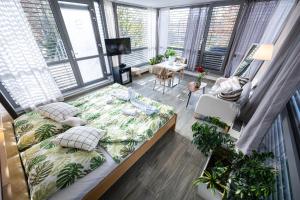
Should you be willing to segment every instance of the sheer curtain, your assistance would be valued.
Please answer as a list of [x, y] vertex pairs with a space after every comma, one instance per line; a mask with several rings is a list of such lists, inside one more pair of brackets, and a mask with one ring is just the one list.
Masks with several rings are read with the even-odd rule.
[[[115, 18], [113, 8], [112, 2], [107, 0], [104, 0], [103, 3], [104, 3], [104, 7], [107, 25], [108, 33], [109, 38], [116, 38]], [[119, 61], [118, 56], [112, 56], [113, 67], [114, 66], [119, 66]]]
[[169, 15], [170, 9], [168, 8], [164, 8], [159, 10], [158, 28], [158, 32], [159, 48], [159, 53], [162, 54], [166, 51], [168, 43], [168, 33]]
[[187, 30], [188, 34], [185, 34], [184, 50], [183, 55], [187, 60], [188, 62], [187, 68], [192, 71], [194, 70], [197, 62], [198, 57], [198, 53], [201, 48], [201, 45], [205, 28], [206, 24], [207, 17], [208, 7], [204, 7], [200, 8], [194, 8], [190, 9], [190, 11], [188, 19]]
[[[295, 4], [295, 0], [279, 0], [277, 4], [275, 9], [272, 15], [261, 39], [259, 43], [262, 44], [266, 43], [270, 44], [274, 44], [282, 30], [283, 26], [286, 21], [288, 16]], [[251, 80], [252, 80], [257, 72], [261, 66], [263, 62], [261, 61], [255, 61], [250, 65], [249, 70], [249, 76]], [[266, 62], [271, 62], [269, 61], [263, 61]], [[257, 80], [255, 81], [260, 81], [258, 80]]]
[[148, 44], [148, 57], [149, 59], [155, 56], [156, 54], [156, 38], [157, 30], [156, 32], [157, 22], [156, 24], [157, 18], [157, 14], [156, 9], [153, 9], [149, 8], [148, 10], [147, 8], [147, 13], [148, 17], [147, 22], [148, 24], [147, 29], [148, 27], [147, 34], [148, 40], [147, 38]]
[[19, 1], [17, 0], [1, 0], [0, 4], [0, 77], [1, 83], [9, 93], [13, 100], [24, 109], [33, 108], [37, 105], [44, 103], [62, 99], [62, 95], [58, 87], [49, 72], [45, 61], [37, 45], [24, 12]]
[[229, 57], [227, 65], [225, 71], [225, 76], [227, 77], [233, 74], [236, 68], [239, 64], [243, 58], [245, 54], [250, 47], [252, 43], [259, 43], [261, 38], [263, 35], [269, 21], [276, 7], [277, 1], [251, 1], [249, 4], [245, 5], [244, 9], [242, 12], [241, 21], [240, 21], [237, 29], [236, 34]]
[[[285, 31], [288, 35], [281, 46], [280, 49], [272, 61], [269, 69], [259, 85], [258, 85], [246, 106], [242, 111], [242, 113], [249, 121], [243, 130], [242, 134], [237, 143], [237, 147], [245, 153], [250, 153], [258, 147], [275, 118], [282, 110], [296, 90], [300, 87], [300, 16], [298, 12], [296, 15], [296, 22], [292, 26], [291, 30], [289, 30], [291, 26], [286, 26]], [[299, 9], [300, 11], [300, 4]]]

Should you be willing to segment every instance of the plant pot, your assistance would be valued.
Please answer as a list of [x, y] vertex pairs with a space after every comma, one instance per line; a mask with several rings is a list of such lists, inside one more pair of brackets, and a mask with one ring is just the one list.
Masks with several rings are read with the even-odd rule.
[[201, 82], [195, 82], [195, 86], [196, 88], [200, 88], [201, 84]]
[[223, 197], [221, 192], [218, 190], [213, 194], [211, 190], [209, 189], [207, 189], [207, 184], [201, 183], [203, 184], [198, 185], [197, 192], [198, 190], [198, 195], [202, 198], [200, 199], [207, 200], [222, 200]]
[[175, 56], [169, 56], [168, 60], [168, 64], [170, 65], [174, 65], [173, 64], [175, 61]]
[[[217, 161], [228, 162], [226, 161], [229, 155], [226, 149], [225, 149], [222, 148], [217, 151], [213, 152], [210, 152], [208, 158], [201, 176], [203, 176], [205, 170], [210, 171], [215, 166], [216, 162]], [[207, 189], [207, 184], [205, 183], [201, 183], [200, 185], [199, 183], [197, 190], [198, 194], [202, 199], [207, 200], [222, 200], [223, 196], [223, 191], [221, 191], [217, 189], [215, 193], [213, 193], [213, 191], [209, 189]]]

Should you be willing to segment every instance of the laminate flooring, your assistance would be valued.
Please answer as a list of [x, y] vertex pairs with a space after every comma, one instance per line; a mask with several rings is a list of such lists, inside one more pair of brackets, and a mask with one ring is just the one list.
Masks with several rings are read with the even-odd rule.
[[[173, 106], [178, 115], [176, 129], [175, 131], [170, 131], [162, 138], [132, 167], [107, 191], [101, 199], [106, 200], [188, 200], [201, 199], [197, 194], [197, 187], [192, 185], [192, 181], [200, 175], [204, 167], [207, 158], [191, 143], [191, 126], [194, 122], [193, 113], [197, 100], [201, 94], [201, 90], [192, 94], [189, 106], [186, 108], [187, 97], [188, 97], [187, 83], [196, 79], [192, 77], [185, 76], [184, 80], [179, 84], [173, 88], [166, 88], [165, 94], [162, 94], [162, 86], [158, 86], [153, 91], [153, 75], [146, 74], [141, 77], [135, 78], [132, 84], [128, 85], [143, 95], [165, 104]], [[213, 84], [208, 82], [208, 88]]]

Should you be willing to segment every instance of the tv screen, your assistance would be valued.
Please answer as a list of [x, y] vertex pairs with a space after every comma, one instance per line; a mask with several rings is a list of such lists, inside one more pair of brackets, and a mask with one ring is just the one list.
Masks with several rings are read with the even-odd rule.
[[112, 56], [124, 54], [130, 54], [131, 52], [131, 45], [130, 38], [116, 38], [114, 39], [105, 39], [105, 42], [107, 54], [108, 56]]

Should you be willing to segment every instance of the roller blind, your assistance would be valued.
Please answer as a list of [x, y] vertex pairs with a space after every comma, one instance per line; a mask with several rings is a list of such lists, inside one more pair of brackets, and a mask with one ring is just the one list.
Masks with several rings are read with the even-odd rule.
[[147, 18], [147, 10], [142, 8], [133, 7], [129, 6], [117, 5], [117, 14], [119, 34], [120, 37], [131, 37], [131, 43], [132, 53], [127, 55], [121, 55], [121, 62], [126, 64], [129, 66], [139, 66], [144, 64], [148, 62], [148, 53], [147, 49], [148, 45], [147, 37], [148, 39], [147, 31], [148, 27]]
[[25, 13], [27, 19], [31, 27], [32, 32], [39, 47], [53, 77], [61, 90], [65, 90], [76, 87], [77, 83], [71, 66], [68, 61], [68, 57], [66, 53], [65, 48], [60, 35], [57, 28], [54, 17], [49, 4], [47, 0], [20, 0], [21, 4]]
[[[171, 9], [169, 15], [168, 36], [168, 45], [169, 47], [178, 48], [183, 48], [184, 46], [185, 35], [187, 31], [186, 28], [187, 28], [188, 18], [190, 10], [190, 8], [181, 8], [177, 9]], [[182, 53], [182, 51], [177, 52], [180, 53]]]
[[207, 38], [206, 37], [205, 51], [203, 55], [202, 65], [206, 68], [218, 71], [220, 71], [224, 64], [225, 58], [229, 50], [230, 41], [232, 36], [233, 30], [236, 22], [240, 7], [240, 5], [229, 5], [225, 6], [221, 6], [213, 7], [211, 18], [209, 26]]

